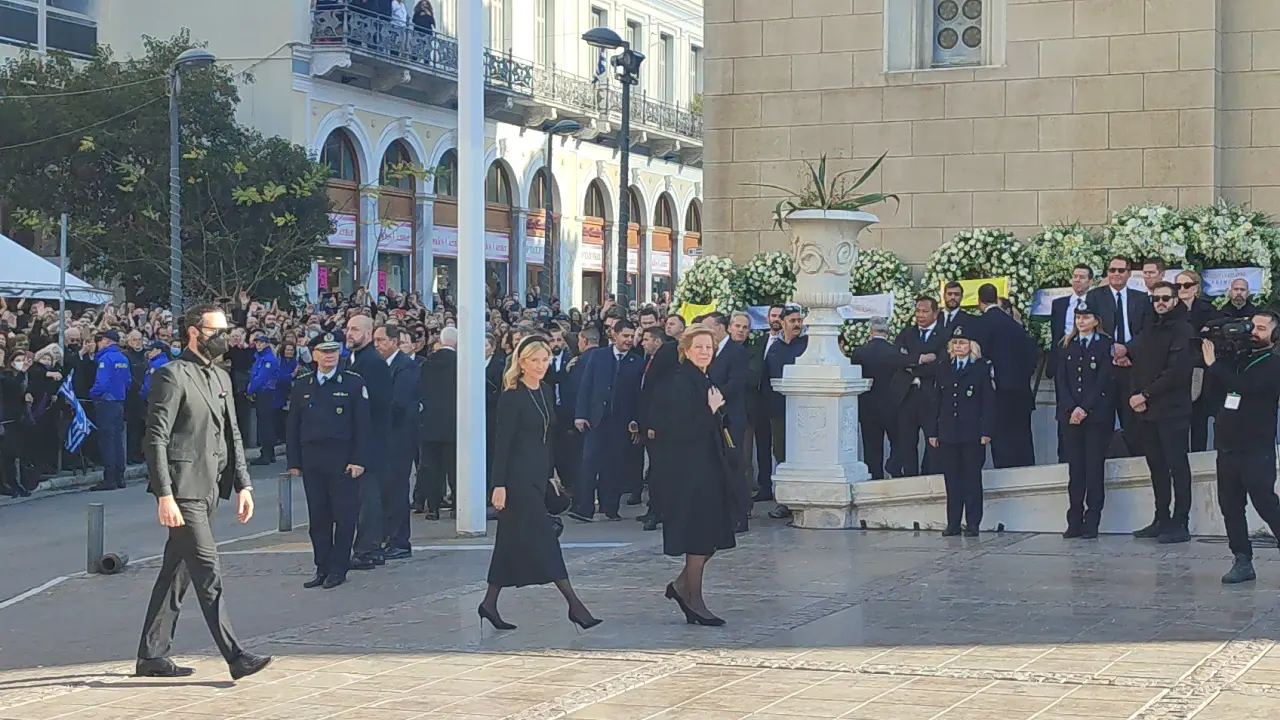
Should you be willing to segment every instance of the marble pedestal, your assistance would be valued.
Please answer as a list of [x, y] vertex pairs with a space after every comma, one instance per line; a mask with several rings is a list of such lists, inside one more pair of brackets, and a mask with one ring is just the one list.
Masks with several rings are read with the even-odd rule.
[[854, 483], [870, 479], [868, 469], [860, 456], [857, 396], [870, 388], [871, 381], [862, 377], [861, 367], [846, 364], [820, 365], [795, 364], [785, 368], [783, 378], [774, 380], [773, 387], [786, 396], [787, 435], [785, 452], [786, 461], [779, 465], [773, 476], [775, 499], [792, 510], [794, 526], [812, 529], [844, 529], [858, 526], [854, 501]]

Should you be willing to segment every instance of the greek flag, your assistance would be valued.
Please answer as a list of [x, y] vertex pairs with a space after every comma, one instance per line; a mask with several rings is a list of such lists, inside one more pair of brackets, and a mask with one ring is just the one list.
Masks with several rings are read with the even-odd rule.
[[88, 419], [84, 410], [72, 387], [72, 382], [74, 375], [74, 369], [66, 378], [59, 390], [59, 394], [73, 407], [74, 416], [68, 428], [65, 446], [68, 452], [76, 453], [95, 427]]
[[606, 57], [604, 48], [599, 48], [597, 52], [597, 61], [595, 71], [591, 80], [592, 84], [596, 84], [600, 82], [605, 75], [607, 70]]

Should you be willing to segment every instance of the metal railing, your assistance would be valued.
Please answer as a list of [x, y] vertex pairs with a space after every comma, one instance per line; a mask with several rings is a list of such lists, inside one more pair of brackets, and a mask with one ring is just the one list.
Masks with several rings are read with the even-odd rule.
[[[411, 26], [400, 25], [381, 17], [340, 6], [324, 7], [323, 3], [313, 12], [312, 41], [317, 46], [339, 45], [361, 53], [377, 56], [394, 63], [409, 64], [457, 81], [458, 45], [454, 37], [434, 32], [428, 33]], [[566, 107], [584, 114], [621, 121], [621, 87], [611, 79], [596, 82], [586, 77], [530, 62], [486, 48], [484, 52], [484, 78], [488, 86]], [[703, 135], [703, 117], [689, 108], [633, 94], [630, 119], [639, 130], [656, 130], [700, 141]]]

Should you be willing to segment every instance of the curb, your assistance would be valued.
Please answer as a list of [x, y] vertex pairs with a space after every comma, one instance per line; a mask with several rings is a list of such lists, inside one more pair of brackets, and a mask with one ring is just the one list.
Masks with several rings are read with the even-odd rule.
[[[67, 471], [44, 480], [34, 489], [29, 497], [21, 498], [0, 497], [0, 507], [19, 504], [46, 497], [84, 490], [102, 481], [104, 472], [101, 468], [81, 474], [77, 474]], [[136, 464], [125, 467], [124, 478], [126, 485], [145, 484], [148, 476], [145, 464]], [[246, 461], [257, 459], [261, 453], [260, 448], [250, 448], [245, 450]], [[286, 450], [285, 445], [277, 445], [277, 457], [282, 457]]]

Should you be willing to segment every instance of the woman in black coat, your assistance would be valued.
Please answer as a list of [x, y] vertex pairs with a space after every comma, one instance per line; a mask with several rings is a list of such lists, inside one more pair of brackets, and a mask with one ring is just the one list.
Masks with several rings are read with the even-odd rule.
[[14, 497], [23, 497], [30, 494], [24, 483], [26, 473], [24, 467], [28, 433], [31, 415], [30, 411], [31, 397], [28, 392], [26, 369], [27, 353], [20, 351], [12, 351], [12, 358], [1, 353], [3, 369], [0, 373], [0, 410], [3, 414], [0, 424], [3, 434], [0, 438], [0, 488]]
[[725, 428], [724, 397], [705, 375], [714, 356], [716, 344], [711, 330], [702, 325], [691, 325], [682, 336], [678, 348], [679, 364], [669, 376], [655, 402], [650, 423], [657, 437], [661, 438], [667, 455], [680, 461], [669, 464], [669, 474], [661, 478], [664, 552], [670, 556], [685, 556], [685, 565], [679, 576], [666, 586], [666, 597], [676, 602], [690, 624], [721, 626], [726, 622], [710, 612], [703, 596], [703, 579], [706, 563], [715, 552], [735, 547], [734, 520]]
[[63, 379], [60, 349], [55, 345], [47, 345], [35, 354], [34, 362], [27, 373], [29, 393], [33, 396], [32, 413], [35, 423], [29, 458], [38, 473], [51, 473], [56, 470], [61, 446], [60, 416], [64, 405], [58, 394]]
[[503, 621], [498, 612], [497, 601], [502, 588], [554, 583], [568, 602], [568, 620], [583, 628], [589, 628], [599, 624], [571, 587], [553, 520], [546, 512], [545, 497], [553, 469], [552, 441], [555, 424], [555, 397], [553, 389], [542, 382], [550, 363], [551, 351], [545, 339], [536, 334], [523, 339], [517, 347], [514, 360], [504, 376], [504, 390], [497, 403], [496, 435], [493, 450], [492, 505], [499, 511], [494, 548], [488, 573], [488, 592], [477, 610], [480, 619], [489, 621], [496, 629], [515, 629], [515, 625]]
[[1094, 311], [1082, 301], [1075, 308], [1073, 331], [1064, 338], [1055, 384], [1057, 397], [1057, 420], [1062, 433], [1063, 451], [1069, 467], [1067, 529], [1063, 534], [1063, 538], [1097, 538], [1100, 518], [1104, 503], [1104, 481], [1105, 459], [1114, 428], [1114, 398], [1110, 392], [1112, 381], [1112, 340], [1101, 333], [1099, 320]]
[[[1196, 359], [1193, 375], [1193, 388], [1198, 383], [1200, 391], [1193, 401], [1192, 409], [1190, 439], [1190, 451], [1195, 452], [1208, 450], [1208, 430], [1209, 418], [1214, 416], [1225, 400], [1225, 391], [1218, 380], [1205, 371], [1198, 340], [1193, 340], [1192, 354]], [[1187, 319], [1198, 336], [1201, 330], [1210, 322], [1222, 316], [1221, 312], [1201, 296], [1202, 286], [1201, 277], [1193, 271], [1183, 270], [1177, 274], [1175, 285], [1179, 299], [1187, 309]]]

